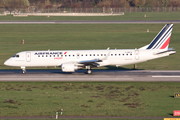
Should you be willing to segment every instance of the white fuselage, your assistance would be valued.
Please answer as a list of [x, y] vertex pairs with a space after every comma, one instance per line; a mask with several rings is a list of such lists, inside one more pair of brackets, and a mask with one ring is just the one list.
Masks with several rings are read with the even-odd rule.
[[107, 58], [100, 62], [96, 62], [98, 65], [98, 67], [111, 65], [115, 65], [119, 66], [137, 63], [142, 62], [149, 60], [167, 56], [171, 53], [167, 52], [162, 54], [155, 54], [162, 51], [160, 50], [149, 50], [129, 49], [116, 49], [114, 50], [71, 50], [63, 51], [65, 50], [43, 51], [25, 51], [17, 53], [16, 55], [20, 55], [17, 57], [12, 57], [7, 60], [4, 64], [9, 66], [26, 67], [31, 67], [50, 66], [60, 66], [64, 63], [68, 63], [68, 62], [76, 64], [79, 61], [83, 61], [96, 59], [102, 59], [106, 57]]

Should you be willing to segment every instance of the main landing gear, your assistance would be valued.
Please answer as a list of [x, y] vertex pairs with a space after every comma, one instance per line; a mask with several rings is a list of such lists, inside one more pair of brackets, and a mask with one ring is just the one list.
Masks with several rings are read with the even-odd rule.
[[91, 66], [86, 66], [87, 72], [87, 74], [91, 74], [92, 73]]
[[87, 73], [90, 74], [92, 73], [92, 70], [91, 69], [87, 69]]
[[23, 75], [25, 72], [26, 74], [26, 71], [25, 67], [21, 67]]

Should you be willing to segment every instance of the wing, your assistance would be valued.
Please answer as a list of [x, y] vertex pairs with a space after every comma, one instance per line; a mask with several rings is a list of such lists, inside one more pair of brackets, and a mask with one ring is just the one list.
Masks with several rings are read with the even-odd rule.
[[100, 62], [104, 62], [102, 61], [107, 60], [107, 59], [110, 54], [110, 50], [106, 56], [102, 58], [98, 58], [92, 59], [83, 60], [69, 61], [63, 64], [68, 64], [66, 63], [71, 64], [73, 64], [80, 67], [90, 66], [93, 67], [99, 67], [100, 65], [99, 61]]
[[110, 50], [107, 55], [103, 58], [98, 58], [90, 60], [86, 60], [78, 61], [77, 64], [83, 64], [85, 66], [89, 65], [95, 67], [99, 67], [100, 65], [96, 62], [103, 62], [103, 60], [107, 60], [107, 59], [110, 54]]
[[102, 62], [102, 60], [98, 59], [93, 59], [91, 60], [85, 60], [77, 62], [79, 64], [88, 64], [98, 62]]
[[90, 60], [83, 60], [76, 63], [79, 64], [83, 66], [87, 66], [96, 67], [101, 66], [96, 62], [102, 62], [102, 60], [98, 59], [94, 59]]

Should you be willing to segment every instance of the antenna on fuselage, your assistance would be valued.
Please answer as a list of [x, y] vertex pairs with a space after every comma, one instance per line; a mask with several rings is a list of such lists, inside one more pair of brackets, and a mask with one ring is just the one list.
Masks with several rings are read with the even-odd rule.
[[106, 49], [109, 50], [111, 48], [109, 47]]

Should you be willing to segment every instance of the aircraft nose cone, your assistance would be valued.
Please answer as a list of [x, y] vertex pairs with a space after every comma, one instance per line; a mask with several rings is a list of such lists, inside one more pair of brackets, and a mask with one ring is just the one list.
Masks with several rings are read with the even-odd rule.
[[4, 65], [9, 65], [9, 62], [11, 61], [7, 60], [4, 62]]

